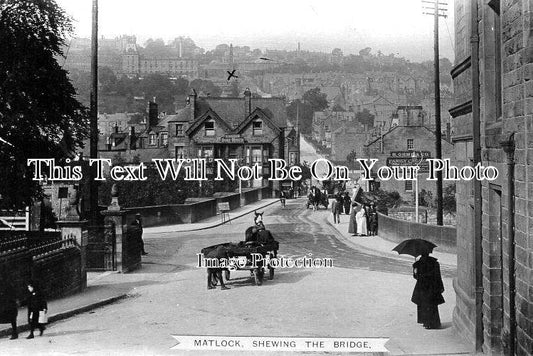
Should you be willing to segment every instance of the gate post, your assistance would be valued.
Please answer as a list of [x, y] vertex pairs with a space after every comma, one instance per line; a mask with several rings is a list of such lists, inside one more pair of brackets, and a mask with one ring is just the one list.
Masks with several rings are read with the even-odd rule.
[[80, 220], [80, 216], [77, 209], [78, 200], [77, 189], [76, 189], [70, 194], [68, 212], [64, 220], [56, 222], [61, 231], [61, 239], [67, 239], [71, 238], [75, 239], [80, 248], [80, 291], [83, 291], [87, 286], [86, 258], [87, 252], [88, 237], [87, 220]]
[[118, 190], [115, 184], [114, 184], [111, 191], [112, 200], [106, 211], [105, 210], [100, 213], [104, 216], [104, 223], [113, 225], [115, 230], [115, 250], [116, 268], [118, 272], [122, 273], [127, 272], [127, 258], [124, 247], [125, 237], [126, 239], [125, 232], [126, 216], [127, 212], [121, 209], [118, 200]]

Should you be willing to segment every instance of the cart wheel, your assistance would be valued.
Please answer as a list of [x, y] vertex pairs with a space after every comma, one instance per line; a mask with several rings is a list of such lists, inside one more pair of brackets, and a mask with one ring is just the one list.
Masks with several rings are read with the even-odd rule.
[[269, 268], [269, 280], [273, 280], [274, 276], [274, 268], [270, 267]]
[[226, 281], [229, 281], [230, 279], [230, 272], [229, 270], [225, 270], [225, 277]]
[[262, 274], [259, 269], [255, 269], [253, 273], [254, 275], [254, 280], [256, 285], [259, 286], [262, 284], [262, 280], [263, 278]]

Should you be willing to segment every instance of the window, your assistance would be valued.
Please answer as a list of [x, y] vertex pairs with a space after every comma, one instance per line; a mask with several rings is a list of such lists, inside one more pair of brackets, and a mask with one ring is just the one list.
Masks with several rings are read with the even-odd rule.
[[262, 121], [254, 121], [253, 124], [253, 135], [255, 136], [259, 136], [263, 135], [262, 124], [263, 124]]
[[414, 148], [414, 139], [407, 139], [407, 150], [413, 150]]
[[168, 144], [168, 133], [165, 132], [161, 134], [162, 145], [165, 146], [169, 145]]
[[185, 151], [183, 146], [176, 146], [175, 149], [175, 158], [178, 159], [184, 159], [185, 157]]
[[260, 165], [262, 162], [262, 151], [261, 147], [252, 147], [252, 164], [258, 163]]
[[156, 135], [155, 133], [151, 133], [149, 136], [149, 145], [156, 145]]
[[183, 128], [183, 124], [176, 124], [176, 136], [184, 136]]
[[214, 122], [213, 120], [209, 120], [204, 123], [205, 135], [206, 136], [215, 136], [215, 127]]
[[203, 147], [199, 148], [199, 150], [198, 154], [199, 158], [205, 158], [212, 159], [214, 155], [213, 152], [213, 147], [211, 146], [205, 146], [207, 147]]
[[297, 163], [296, 160], [296, 153], [294, 152], [290, 152], [289, 157], [289, 163], [290, 161], [289, 165], [292, 166], [296, 164]]
[[405, 183], [405, 191], [408, 192], [412, 192], [413, 190], [413, 181], [411, 180], [406, 180]]

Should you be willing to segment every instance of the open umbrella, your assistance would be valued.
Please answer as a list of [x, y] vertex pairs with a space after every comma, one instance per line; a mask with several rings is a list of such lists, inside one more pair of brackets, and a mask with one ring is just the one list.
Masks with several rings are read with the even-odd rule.
[[429, 241], [422, 239], [409, 239], [404, 241], [403, 241], [394, 248], [392, 249], [400, 254], [406, 254], [414, 256], [415, 258], [420, 255], [432, 253], [433, 249], [438, 246], [433, 243]]

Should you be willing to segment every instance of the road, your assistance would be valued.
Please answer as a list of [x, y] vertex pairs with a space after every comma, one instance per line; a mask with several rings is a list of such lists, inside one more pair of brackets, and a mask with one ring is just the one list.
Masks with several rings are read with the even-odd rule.
[[[441, 317], [446, 329], [434, 334], [416, 324], [416, 307], [409, 301], [413, 286], [410, 263], [366, 254], [351, 248], [338, 240], [336, 230], [325, 221], [329, 211], [314, 211], [305, 209], [304, 199], [289, 200], [285, 209], [275, 205], [265, 209], [264, 221], [280, 244], [280, 255], [299, 257], [310, 254], [314, 257], [329, 257], [333, 259], [333, 268], [276, 270], [275, 279], [255, 287], [247, 271], [236, 271], [228, 283], [230, 290], [206, 290], [205, 270], [196, 267], [198, 251], [203, 247], [218, 243], [243, 240], [245, 228], [251, 225], [252, 216], [245, 216], [219, 228], [186, 233], [166, 233], [145, 236], [145, 242], [149, 255], [144, 258], [142, 269], [134, 273], [114, 275], [109, 284], [131, 284], [133, 289], [130, 297], [118, 303], [50, 325], [44, 336], [33, 339], [0, 340], [0, 355], [48, 354], [89, 354], [150, 355], [203, 354], [170, 350], [176, 343], [171, 335], [295, 336], [334, 337], [391, 337], [388, 347], [392, 350], [408, 350], [413, 344], [412, 337], [431, 341], [431, 345], [450, 345], [452, 302], [441, 306]], [[446, 300], [453, 300], [453, 291], [450, 275], [445, 273]]]

